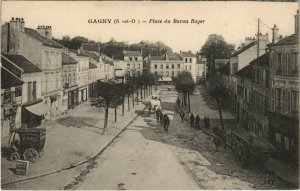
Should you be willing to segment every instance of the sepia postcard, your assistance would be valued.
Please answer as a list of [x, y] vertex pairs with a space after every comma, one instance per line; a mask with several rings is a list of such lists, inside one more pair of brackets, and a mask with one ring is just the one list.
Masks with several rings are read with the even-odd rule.
[[228, 1], [1, 1], [1, 189], [6, 190], [201, 190], [273, 190], [299, 190], [299, 2]]

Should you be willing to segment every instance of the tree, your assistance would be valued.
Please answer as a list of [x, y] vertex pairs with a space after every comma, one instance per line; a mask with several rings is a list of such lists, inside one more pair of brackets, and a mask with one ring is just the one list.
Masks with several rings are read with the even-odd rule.
[[209, 76], [213, 76], [214, 71], [215, 73], [214, 64], [214, 60], [217, 59], [229, 58], [234, 49], [234, 45], [230, 44], [227, 43], [221, 35], [215, 34], [210, 34], [208, 37], [208, 38], [205, 43], [200, 50], [202, 55], [203, 55], [207, 58], [208, 62], [208, 68]]
[[92, 99], [91, 100], [91, 106], [93, 106], [99, 108], [105, 108], [105, 115], [103, 132], [104, 134], [107, 127], [108, 119], [108, 109], [110, 108], [114, 108], [115, 110], [115, 122], [116, 120], [116, 108], [123, 103], [123, 96], [126, 92], [124, 83], [116, 83], [112, 81], [108, 82], [104, 82], [98, 81], [96, 83], [95, 93], [96, 91], [96, 96]]
[[218, 72], [214, 74], [214, 75], [208, 82], [208, 89], [207, 94], [204, 94], [204, 96], [206, 96], [211, 99], [215, 100], [218, 106], [219, 115], [221, 123], [221, 127], [223, 131], [224, 129], [223, 119], [222, 112], [222, 106], [225, 102], [227, 97], [230, 96], [229, 91], [227, 88], [227, 86], [226, 81], [223, 80], [221, 74]]
[[188, 99], [188, 109], [189, 113], [191, 111], [190, 106], [190, 95], [193, 91], [194, 92], [195, 87], [195, 83], [190, 72], [184, 71], [178, 75], [175, 83], [175, 87], [178, 92], [183, 94], [186, 101], [186, 95]]

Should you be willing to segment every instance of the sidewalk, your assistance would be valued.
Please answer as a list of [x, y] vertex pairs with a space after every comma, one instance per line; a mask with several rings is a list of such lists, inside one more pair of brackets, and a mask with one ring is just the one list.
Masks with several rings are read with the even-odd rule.
[[29, 171], [27, 176], [19, 176], [14, 174], [15, 166], [15, 162], [10, 161], [6, 158], [2, 156], [1, 171], [1, 184], [4, 185], [14, 182], [22, 181], [22, 180], [53, 173], [70, 168], [77, 165], [85, 162], [90, 158], [98, 153], [120, 133], [137, 115], [139, 111], [143, 110], [145, 106], [140, 102], [132, 108], [132, 102], [130, 102], [130, 112], [127, 111], [127, 101], [125, 105], [125, 113], [122, 117], [122, 110], [120, 106], [117, 111], [117, 123], [114, 122], [114, 109], [109, 109], [109, 113], [108, 126], [104, 135], [102, 134], [104, 119], [104, 110], [102, 111], [90, 106], [88, 101], [71, 110], [67, 115], [58, 116], [60, 117], [54, 121], [49, 122], [43, 126], [47, 129], [46, 136], [45, 153], [37, 162], [29, 164]]
[[[208, 135], [215, 137], [214, 136], [213, 131], [213, 127], [217, 126], [220, 128], [221, 126], [218, 111], [210, 108], [208, 106], [205, 102], [201, 94], [199, 95], [191, 96], [191, 112], [194, 114], [195, 118], [198, 113], [200, 115], [201, 121], [200, 126], [202, 131]], [[299, 187], [299, 176], [298, 169], [293, 169], [287, 166], [278, 160], [274, 159], [275, 158], [271, 158], [266, 162], [265, 167], [265, 169], [272, 172], [287, 182], [294, 185], [294, 186]], [[223, 118], [223, 120], [224, 126], [226, 130], [230, 130], [238, 127], [238, 124], [234, 122], [233, 116], [230, 112], [222, 110]], [[211, 121], [210, 125], [210, 129], [204, 129], [204, 121], [203, 123], [204, 116], [209, 116]], [[182, 111], [181, 110], [185, 111], [186, 115], [185, 116], [185, 120], [189, 121], [189, 117], [187, 111], [187, 110], [182, 109], [180, 108], [176, 110]]]

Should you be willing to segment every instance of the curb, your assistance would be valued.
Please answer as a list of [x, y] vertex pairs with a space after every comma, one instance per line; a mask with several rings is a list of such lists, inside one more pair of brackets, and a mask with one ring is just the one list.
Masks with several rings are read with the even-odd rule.
[[[14, 181], [1, 184], [1, 186], [2, 188], [9, 185], [13, 184], [30, 180], [53, 174], [66, 170], [68, 170], [83, 164], [87, 162], [91, 159], [95, 158], [95, 157], [103, 152], [118, 136], [139, 116], [139, 114], [135, 114], [137, 115], [129, 121], [117, 134], [113, 136], [111, 140], [106, 143], [98, 152], [87, 159], [85, 159], [81, 161], [63, 168], [55, 170], [40, 174], [29, 177], [27, 177], [23, 179], [16, 180]], [[143, 110], [147, 107], [145, 107], [141, 110]]]

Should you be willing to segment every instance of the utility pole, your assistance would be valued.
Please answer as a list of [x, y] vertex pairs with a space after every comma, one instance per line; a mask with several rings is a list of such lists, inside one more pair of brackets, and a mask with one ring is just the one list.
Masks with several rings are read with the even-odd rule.
[[260, 46], [259, 48], [260, 44], [260, 18], [258, 18], [258, 26], [257, 41], [257, 66], [259, 63], [259, 56]]

